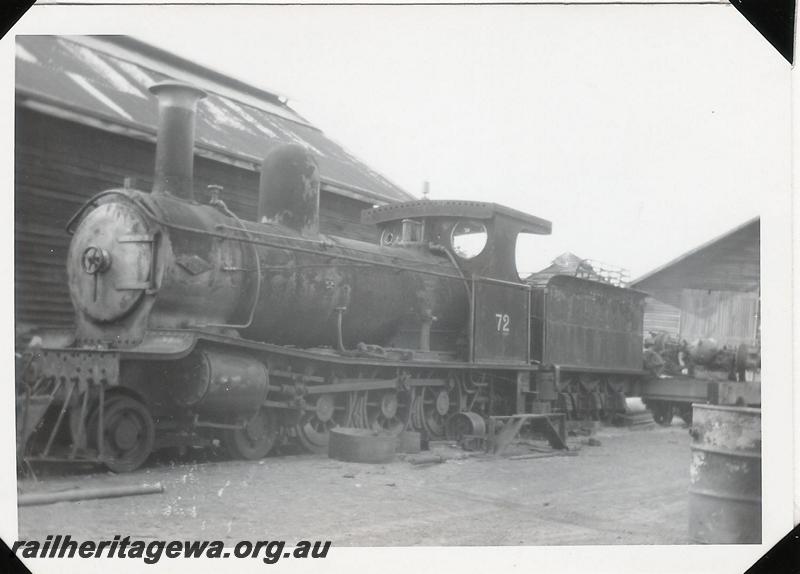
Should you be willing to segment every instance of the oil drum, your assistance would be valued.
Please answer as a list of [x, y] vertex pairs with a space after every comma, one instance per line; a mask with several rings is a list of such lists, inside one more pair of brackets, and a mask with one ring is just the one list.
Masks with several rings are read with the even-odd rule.
[[751, 408], [693, 404], [693, 425], [690, 432], [692, 437], [689, 497], [689, 533], [691, 542], [709, 544], [756, 544], [761, 542], [761, 409]]
[[486, 435], [486, 421], [478, 414], [474, 412], [459, 412], [451, 416], [448, 420], [446, 426], [446, 433], [448, 438], [452, 440], [459, 441], [466, 437], [473, 436], [480, 436], [482, 437]]

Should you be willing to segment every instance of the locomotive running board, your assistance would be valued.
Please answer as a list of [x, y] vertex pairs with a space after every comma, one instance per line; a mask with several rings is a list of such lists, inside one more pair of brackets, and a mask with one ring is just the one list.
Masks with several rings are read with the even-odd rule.
[[[173, 360], [185, 357], [202, 341], [242, 349], [247, 349], [257, 352], [270, 353], [316, 361], [323, 361], [339, 365], [390, 366], [402, 367], [409, 366], [442, 369], [451, 368], [469, 370], [484, 370], [488, 369], [535, 372], [541, 370], [541, 365], [512, 362], [492, 362], [484, 361], [477, 363], [453, 360], [421, 360], [418, 356], [407, 359], [385, 358], [368, 354], [344, 354], [329, 348], [308, 348], [304, 349], [260, 342], [203, 330], [191, 329], [153, 329], [147, 331], [141, 342], [135, 347], [113, 349], [124, 360]], [[66, 347], [57, 350], [91, 353], [96, 350], [76, 347]]]
[[204, 341], [250, 349], [256, 351], [273, 353], [316, 361], [324, 361], [341, 365], [351, 365], [355, 364], [367, 366], [425, 367], [439, 369], [445, 369], [484, 370], [488, 369], [535, 372], [542, 368], [538, 365], [511, 363], [499, 363], [489, 362], [473, 363], [451, 360], [443, 360], [439, 361], [414, 359], [404, 360], [371, 356], [342, 354], [330, 349], [300, 349], [259, 342], [202, 331], [169, 331], [178, 334], [193, 334], [198, 341]]

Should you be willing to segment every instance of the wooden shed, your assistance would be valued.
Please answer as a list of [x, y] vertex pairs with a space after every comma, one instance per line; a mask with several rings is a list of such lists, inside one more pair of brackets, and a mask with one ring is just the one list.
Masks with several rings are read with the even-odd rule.
[[690, 341], [703, 338], [712, 338], [722, 345], [735, 345], [754, 342], [759, 338], [760, 320], [760, 218], [756, 217], [631, 282], [631, 287], [648, 293], [643, 332], [664, 331]]
[[374, 227], [360, 224], [361, 209], [414, 198], [356, 158], [293, 110], [283, 97], [249, 85], [129, 37], [117, 36], [16, 36], [15, 223], [15, 309], [18, 334], [46, 325], [70, 326], [74, 317], [66, 285], [65, 261], [69, 239], [64, 230], [66, 222], [89, 197], [104, 189], [121, 186], [125, 177], [138, 179], [137, 187], [148, 190], [152, 184], [158, 104], [148, 91], [149, 85], [171, 78], [185, 81], [207, 90], [208, 96], [198, 106], [195, 176], [198, 191], [211, 184], [224, 186], [223, 199], [243, 219], [253, 219], [256, 210], [260, 162], [274, 145], [297, 142], [311, 150], [319, 162], [322, 181], [320, 204], [322, 232], [365, 240], [376, 240]]

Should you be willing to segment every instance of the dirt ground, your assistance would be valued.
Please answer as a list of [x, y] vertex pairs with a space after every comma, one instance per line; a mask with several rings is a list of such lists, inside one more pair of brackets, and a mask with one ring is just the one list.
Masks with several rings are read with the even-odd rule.
[[[19, 492], [27, 492], [162, 482], [166, 492], [160, 494], [19, 508], [19, 539], [43, 538], [50, 533], [68, 533], [79, 539], [111, 538], [115, 533], [140, 539], [271, 540], [330, 539], [337, 546], [548, 545], [601, 544], [687, 544], [690, 438], [686, 429], [675, 419], [671, 427], [636, 429], [605, 427], [595, 433], [599, 446], [580, 445], [586, 437], [570, 437], [570, 445], [579, 447], [577, 455], [517, 460], [494, 457], [453, 458], [441, 464], [416, 466], [400, 459], [384, 466], [341, 462], [318, 455], [290, 455], [249, 462], [223, 460], [155, 462], [133, 474], [72, 472], [19, 480]], [[454, 455], [461, 451], [442, 445], [437, 452]]]

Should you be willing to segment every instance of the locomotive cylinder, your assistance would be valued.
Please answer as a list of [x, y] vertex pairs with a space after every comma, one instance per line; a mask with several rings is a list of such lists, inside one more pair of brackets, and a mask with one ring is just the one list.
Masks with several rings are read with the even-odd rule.
[[266, 367], [259, 361], [248, 355], [227, 350], [223, 352], [212, 349], [197, 350], [186, 358], [170, 366], [168, 375], [171, 398], [180, 407], [194, 407], [201, 416], [219, 421], [230, 413], [253, 413], [264, 400], [267, 393], [268, 378]]

